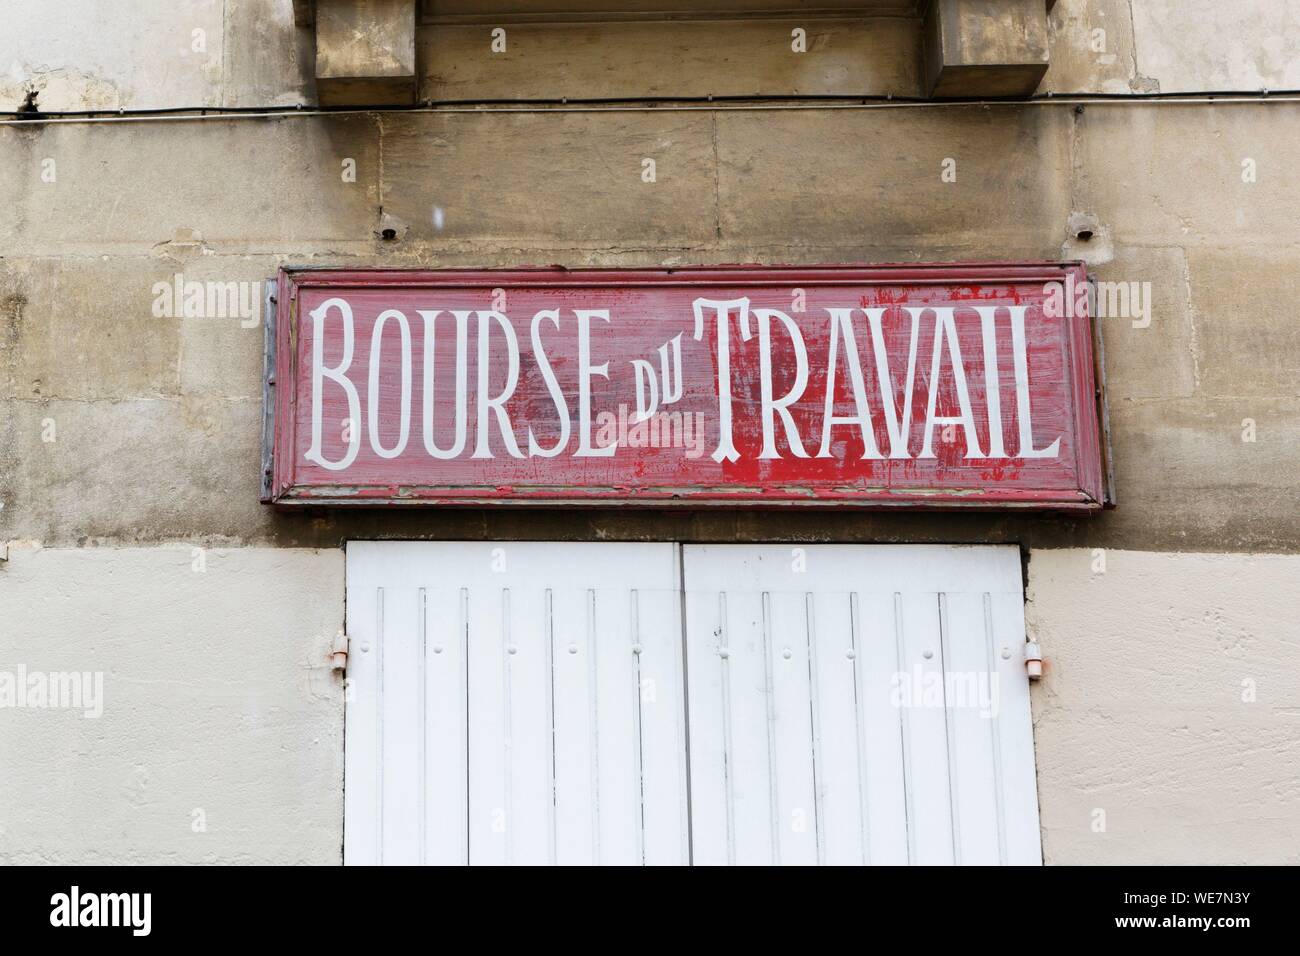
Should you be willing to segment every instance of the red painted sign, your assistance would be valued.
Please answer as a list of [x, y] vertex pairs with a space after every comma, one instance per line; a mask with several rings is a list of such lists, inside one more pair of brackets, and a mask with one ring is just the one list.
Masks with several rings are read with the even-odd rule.
[[707, 267], [668, 270], [360, 271], [281, 271], [275, 337], [273, 467], [264, 497], [278, 504], [484, 503], [758, 505], [823, 504], [1100, 508], [1105, 498], [1090, 319], [1073, 290], [1086, 288], [1081, 264], [775, 268]]

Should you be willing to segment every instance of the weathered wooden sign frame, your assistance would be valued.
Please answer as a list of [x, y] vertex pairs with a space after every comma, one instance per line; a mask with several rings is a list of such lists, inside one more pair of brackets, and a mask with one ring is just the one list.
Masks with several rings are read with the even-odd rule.
[[263, 500], [276, 505], [822, 506], [1095, 510], [1112, 503], [1103, 436], [1105, 411], [1082, 263], [778, 267], [744, 266], [569, 271], [561, 268], [414, 271], [283, 269], [269, 295]]

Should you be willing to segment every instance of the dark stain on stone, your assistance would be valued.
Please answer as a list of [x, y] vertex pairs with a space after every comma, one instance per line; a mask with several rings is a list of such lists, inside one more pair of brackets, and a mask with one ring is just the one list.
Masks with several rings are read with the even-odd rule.
[[[27, 296], [20, 292], [12, 292], [0, 299], [0, 347], [7, 350], [14, 349], [18, 342], [21, 329], [23, 311], [28, 302]], [[16, 357], [16, 352], [8, 358], [12, 362]]]
[[23, 101], [16, 112], [16, 118], [20, 120], [29, 120], [42, 118], [37, 102], [39, 91], [34, 88], [27, 88]]

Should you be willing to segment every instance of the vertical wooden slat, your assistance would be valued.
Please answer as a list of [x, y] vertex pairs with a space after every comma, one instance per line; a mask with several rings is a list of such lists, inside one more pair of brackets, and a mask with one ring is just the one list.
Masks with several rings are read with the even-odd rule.
[[954, 839], [958, 846], [957, 861], [964, 865], [994, 865], [1000, 862], [997, 759], [992, 746], [990, 729], [996, 721], [999, 704], [995, 674], [989, 671], [985, 610], [986, 593], [952, 592], [945, 595], [945, 672], [946, 712], [950, 728], [950, 762], [960, 786], [954, 787]]
[[375, 605], [375, 620], [374, 631], [376, 638], [373, 646], [376, 660], [376, 697], [375, 748], [376, 756], [374, 789], [376, 800], [377, 840], [377, 861], [381, 866], [385, 861], [385, 799], [386, 795], [385, 780], [385, 736], [384, 729], [385, 707], [385, 671], [384, 646], [386, 634], [385, 615], [385, 592], [382, 587], [377, 589]]
[[592, 731], [590, 725], [592, 715], [587, 620], [586, 592], [571, 584], [552, 588], [552, 626], [555, 649], [553, 657], [555, 752], [555, 806], [557, 862], [569, 865], [590, 865], [596, 857], [592, 822], [594, 811]]
[[905, 705], [899, 683], [910, 681], [910, 661], [905, 623], [903, 596], [900, 592], [893, 595], [893, 617], [895, 636], [895, 669], [888, 698], [898, 717], [900, 729], [901, 780], [904, 799], [907, 860], [909, 866], [917, 861], [917, 816], [914, 779], [913, 775], [912, 738], [909, 716], [910, 708]]
[[731, 862], [732, 830], [728, 781], [728, 752], [726, 737], [729, 708], [727, 688], [727, 647], [725, 594], [694, 590], [687, 582], [684, 595], [685, 636], [689, 703], [691, 814], [691, 845], [693, 862], [703, 865], [722, 865]]
[[460, 736], [461, 752], [460, 768], [463, 784], [463, 806], [459, 821], [464, 830], [463, 864], [468, 866], [471, 860], [470, 825], [470, 744], [471, 738], [469, 700], [469, 681], [470, 667], [469, 644], [470, 633], [469, 616], [469, 588], [461, 587], [458, 594], [457, 638], [460, 646], [460, 659], [458, 669], [460, 673], [461, 685], [459, 712], [463, 721], [463, 732]]
[[503, 843], [504, 863], [515, 864], [515, 839], [516, 821], [514, 813], [514, 764], [512, 672], [511, 661], [508, 651], [510, 644], [510, 610], [509, 589], [502, 589], [500, 593], [499, 632], [499, 646], [501, 665], [502, 696], [501, 701], [501, 723], [504, 731], [502, 736], [503, 812], [506, 823]]
[[857, 682], [856, 595], [840, 593], [807, 594], [810, 667], [809, 680], [813, 687], [814, 764], [818, 795], [819, 862], [837, 865], [852, 865], [867, 862], [866, 764], [864, 746], [865, 733], [860, 720]]
[[947, 699], [947, 689], [951, 668], [951, 652], [949, 646], [951, 625], [948, 619], [948, 602], [946, 593], [938, 593], [937, 598], [939, 621], [939, 675], [943, 682], [940, 687], [944, 692], [942, 702], [945, 732], [945, 756], [948, 774], [949, 804], [949, 816], [952, 847], [952, 862], [958, 866], [962, 863], [960, 826], [961, 820], [960, 805], [960, 764], [956, 735], [956, 718], [951, 706], [952, 702]]
[[416, 680], [419, 703], [417, 731], [418, 771], [416, 775], [418, 789], [417, 806], [418, 842], [418, 861], [420, 865], [427, 865], [427, 798], [430, 781], [427, 768], [428, 754], [427, 750], [428, 716], [427, 648], [428, 636], [427, 611], [427, 592], [424, 587], [417, 590], [418, 598], [418, 627], [416, 639], [417, 657], [417, 676]]
[[767, 781], [769, 822], [771, 839], [771, 861], [775, 864], [781, 864], [781, 834], [782, 824], [779, 794], [779, 761], [776, 739], [777, 708], [774, 689], [771, 607], [770, 595], [765, 589], [761, 594], [761, 650], [764, 674], [764, 691], [766, 743], [766, 777]]
[[861, 742], [863, 787], [862, 813], [865, 823], [863, 844], [873, 864], [904, 865], [910, 861], [910, 798], [907, 781], [905, 712], [892, 701], [902, 648], [901, 620], [899, 613], [902, 598], [891, 593], [853, 592], [851, 606], [855, 654], [856, 733]]
[[636, 656], [633, 651], [631, 588], [596, 588], [590, 593], [592, 635], [598, 651], [594, 672], [597, 691], [599, 748], [598, 755], [598, 820], [601, 862], [618, 865], [638, 865], [642, 862], [638, 844], [641, 837], [641, 786], [637, 768], [640, 751], [640, 741], [637, 730]]
[[849, 655], [852, 662], [852, 684], [853, 688], [852, 707], [859, 794], [859, 823], [862, 852], [861, 862], [865, 865], [872, 864], [871, 827], [871, 804], [868, 788], [870, 767], [861, 715], [863, 693], [862, 666], [863, 653], [860, 604], [858, 592], [849, 592], [850, 627], [849, 632]]
[[992, 596], [987, 592], [982, 595], [983, 627], [985, 640], [984, 653], [985, 674], [990, 674], [993, 682], [991, 690], [996, 696], [996, 706], [993, 713], [988, 715], [986, 723], [989, 730], [992, 765], [999, 866], [1005, 865], [1008, 859], [1007, 846], [1004, 782], [1000, 725], [1001, 691], [1001, 676], [999, 671], [992, 614]]
[[816, 864], [822, 865], [826, 863], [825, 824], [825, 809], [823, 796], [825, 791], [826, 756], [821, 742], [819, 677], [816, 647], [817, 635], [814, 595], [807, 591], [804, 595], [806, 675], [808, 683], [812, 762], [812, 777], [815, 819]]
[[557, 782], [556, 778], [557, 752], [555, 710], [555, 650], [553, 604], [553, 590], [547, 587], [544, 591], [544, 627], [543, 648], [544, 652], [547, 770], [546, 806], [547, 818], [547, 861], [549, 865], [556, 865], [558, 861], [557, 830]]
[[378, 735], [378, 678], [375, 649], [378, 639], [377, 618], [378, 588], [364, 584], [350, 576], [347, 592], [348, 628], [351, 640], [351, 651], [345, 687], [346, 781], [344, 792], [344, 857], [347, 864], [366, 865], [378, 863], [380, 851], [379, 822], [380, 781]]
[[503, 865], [509, 862], [509, 831], [514, 823], [508, 812], [508, 745], [507, 698], [504, 692], [505, 672], [501, 588], [484, 568], [467, 568], [465, 579], [469, 581], [467, 606], [468, 636], [469, 807], [471, 863], [477, 865]]
[[771, 684], [769, 704], [773, 766], [771, 781], [774, 800], [773, 827], [777, 862], [790, 865], [815, 865], [818, 861], [818, 833], [815, 760], [811, 696], [807, 599], [804, 591], [774, 590], [765, 593], [765, 612], [768, 649], [767, 662]]
[[1003, 815], [1007, 845], [1007, 863], [1013, 865], [1041, 865], [1042, 861], [1028, 682], [1025, 677], [1023, 599], [1017, 588], [1020, 581], [1016, 578], [1017, 592], [991, 594], [991, 611], [999, 677], [999, 710], [997, 726], [1001, 746], [1002, 786], [1005, 801]]
[[719, 622], [718, 626], [719, 642], [718, 656], [721, 670], [720, 692], [722, 741], [722, 773], [724, 809], [725, 860], [730, 866], [737, 863], [737, 848], [735, 783], [736, 753], [733, 741], [732, 670], [732, 653], [728, 620], [728, 609], [725, 591], [718, 594]]
[[899, 676], [897, 705], [902, 706], [907, 738], [908, 778], [911, 812], [908, 816], [914, 849], [913, 863], [925, 865], [953, 863], [952, 814], [948, 768], [947, 724], [943, 704], [942, 648], [937, 594], [918, 591], [901, 594], [902, 626], [904, 642], [903, 671]]
[[692, 803], [689, 753], [691, 748], [690, 737], [689, 704], [687, 693], [689, 682], [685, 627], [686, 621], [685, 586], [682, 578], [681, 549], [677, 547], [674, 567], [672, 612], [675, 616], [675, 628], [671, 623], [666, 630], [668, 640], [673, 641], [673, 681], [675, 692], [675, 762], [681, 786], [677, 802], [679, 831], [677, 842], [680, 850], [679, 862], [688, 865], [694, 864], [693, 839], [691, 831]]
[[386, 587], [379, 593], [378, 612], [380, 637], [376, 643], [380, 670], [380, 721], [378, 731], [381, 742], [381, 853], [384, 862], [401, 865], [419, 864], [421, 851], [422, 793], [420, 778], [422, 729], [419, 721], [421, 694], [419, 657], [422, 640], [420, 591], [411, 587]]
[[509, 680], [510, 734], [510, 809], [513, 862], [520, 865], [541, 865], [548, 862], [552, 791], [551, 784], [551, 758], [552, 744], [547, 732], [550, 718], [546, 697], [551, 675], [547, 672], [545, 590], [534, 586], [517, 586], [513, 583], [503, 594], [504, 612], [509, 624], [505, 659]]
[[641, 643], [639, 597], [636, 589], [629, 591], [630, 619], [630, 662], [631, 666], [633, 739], [632, 743], [633, 775], [636, 808], [634, 814], [635, 846], [635, 856], [637, 864], [644, 865], [646, 860], [645, 837], [645, 806], [646, 800], [644, 762], [644, 738], [642, 722], [642, 688], [641, 655], [644, 649]]
[[637, 592], [636, 597], [636, 630], [638, 684], [634, 687], [639, 725], [641, 765], [641, 815], [644, 829], [642, 858], [649, 865], [683, 864], [687, 862], [687, 829], [684, 731], [684, 705], [681, 695], [681, 612], [675, 591]]
[[593, 590], [587, 590], [585, 605], [586, 641], [585, 654], [588, 670], [588, 700], [590, 711], [588, 726], [590, 738], [591, 770], [591, 790], [590, 817], [592, 833], [592, 863], [599, 866], [602, 862], [601, 797], [600, 791], [601, 773], [600, 726], [600, 711], [599, 645], [597, 640], [595, 594]]
[[743, 865], [770, 864], [779, 858], [779, 849], [774, 837], [778, 825], [774, 813], [772, 735], [769, 695], [768, 656], [764, 625], [764, 601], [761, 591], [728, 591], [726, 604], [728, 651], [726, 662], [729, 697], [727, 748], [729, 757], [727, 765], [734, 822], [732, 844], [735, 862]]
[[424, 820], [425, 862], [434, 865], [464, 864], [468, 859], [466, 842], [467, 836], [466, 716], [464, 590], [441, 587], [424, 589], [424, 702], [425, 726], [423, 751], [425, 755]]

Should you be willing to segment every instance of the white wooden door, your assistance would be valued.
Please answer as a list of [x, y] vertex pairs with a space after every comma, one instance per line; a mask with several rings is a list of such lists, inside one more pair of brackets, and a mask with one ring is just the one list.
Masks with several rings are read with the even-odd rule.
[[1028, 689], [1023, 657], [1023, 607], [1019, 554], [1015, 547], [726, 545], [684, 547], [688, 658], [694, 863], [760, 864], [1041, 864]]
[[347, 707], [345, 857], [348, 863], [1037, 863], [1041, 861], [1024, 643], [1020, 563], [1016, 548], [916, 546], [684, 546], [668, 544], [356, 542], [348, 547], [349, 701]]
[[351, 645], [346, 722], [345, 857], [347, 863], [591, 864], [684, 863], [689, 859], [679, 554], [671, 544], [355, 542], [347, 547], [347, 614]]

